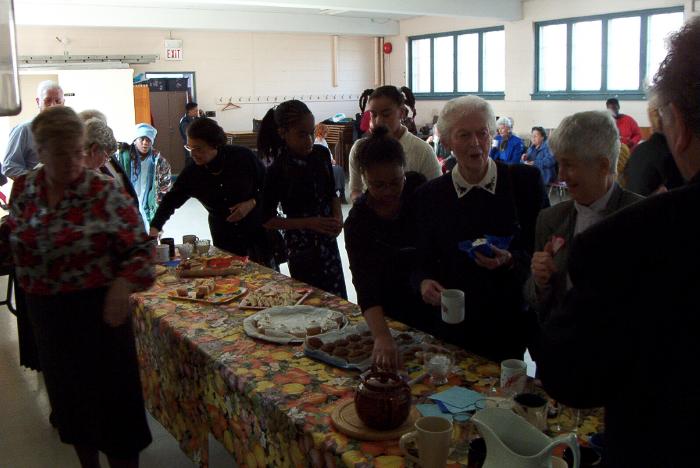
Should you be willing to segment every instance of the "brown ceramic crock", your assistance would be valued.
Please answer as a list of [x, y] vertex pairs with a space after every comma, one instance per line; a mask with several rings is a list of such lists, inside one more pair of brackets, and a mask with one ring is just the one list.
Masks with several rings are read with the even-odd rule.
[[409, 415], [411, 407], [411, 391], [407, 383], [402, 380], [398, 374], [373, 369], [360, 376], [360, 382], [355, 393], [355, 405], [358, 416], [366, 426], [378, 430], [389, 430], [397, 428], [405, 422]]

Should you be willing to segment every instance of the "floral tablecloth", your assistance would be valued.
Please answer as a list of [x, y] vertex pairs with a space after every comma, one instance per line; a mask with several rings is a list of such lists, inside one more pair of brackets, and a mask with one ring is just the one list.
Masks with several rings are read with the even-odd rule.
[[[334, 430], [329, 416], [339, 401], [352, 397], [357, 373], [335, 368], [303, 356], [302, 346], [277, 345], [249, 338], [243, 330], [243, 319], [256, 311], [238, 309], [237, 304], [214, 306], [168, 299], [163, 294], [174, 286], [157, 283], [150, 291], [133, 296], [135, 332], [145, 400], [149, 412], [179, 441], [181, 448], [198, 466], [208, 466], [208, 437], [211, 433], [234, 457], [240, 467], [304, 466], [399, 467], [406, 465], [397, 441], [365, 442], [349, 438]], [[446, 386], [462, 385], [488, 393], [499, 373], [499, 365], [457, 350], [457, 371]], [[272, 282], [283, 283], [298, 287], [305, 285], [256, 264], [248, 264], [240, 277], [247, 288], [257, 288]], [[304, 302], [344, 312], [352, 323], [363, 320], [357, 306], [327, 293], [316, 291]], [[424, 382], [411, 386], [414, 395], [419, 402], [439, 389]], [[582, 424], [581, 433], [595, 432], [599, 426], [599, 413], [591, 413]], [[421, 372], [417, 362], [408, 362], [407, 367], [413, 377]], [[405, 328], [402, 324], [391, 322], [394, 328]]]

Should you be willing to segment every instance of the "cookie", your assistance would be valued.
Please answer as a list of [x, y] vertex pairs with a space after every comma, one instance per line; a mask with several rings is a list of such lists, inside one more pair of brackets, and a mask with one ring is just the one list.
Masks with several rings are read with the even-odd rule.
[[339, 339], [334, 342], [335, 346], [338, 346], [345, 347], [350, 343], [345, 339]]
[[319, 349], [322, 349], [320, 350], [329, 354], [332, 354], [335, 349], [335, 345], [332, 343], [326, 343]]
[[306, 335], [308, 336], [312, 336], [320, 334], [322, 332], [322, 328], [319, 326], [313, 326], [306, 329]]
[[336, 347], [333, 352], [332, 354], [337, 357], [346, 358], [349, 354], [349, 350], [345, 347], [340, 346], [342, 347]]
[[362, 338], [360, 335], [356, 334], [351, 334], [347, 336], [347, 340], [350, 342], [358, 342], [362, 340]]

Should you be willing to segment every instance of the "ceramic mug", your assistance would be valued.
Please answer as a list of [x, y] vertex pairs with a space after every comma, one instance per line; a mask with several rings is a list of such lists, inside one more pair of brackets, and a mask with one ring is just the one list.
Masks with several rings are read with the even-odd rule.
[[441, 297], [442, 320], [446, 323], [451, 324], [458, 324], [465, 320], [465, 295], [463, 291], [455, 289], [442, 290]]
[[196, 235], [184, 235], [183, 238], [183, 244], [187, 244], [196, 245], [199, 239]]
[[515, 412], [521, 416], [538, 429], [543, 430], [547, 429], [547, 421], [548, 401], [543, 397], [534, 393], [520, 393], [514, 397], [515, 406], [514, 407]]
[[168, 245], [170, 249], [169, 252], [170, 257], [174, 257], [175, 255], [175, 242], [174, 238], [160, 238], [160, 243], [164, 245]]
[[156, 245], [156, 262], [161, 263], [168, 262], [170, 259], [169, 251], [170, 253], [170, 246], [166, 244]]
[[509, 359], [501, 362], [501, 371], [500, 386], [502, 393], [506, 396], [511, 396], [524, 391], [527, 380], [527, 365], [524, 361], [516, 359]]
[[[405, 457], [411, 460], [420, 466], [426, 468], [441, 468], [446, 465], [451, 443], [453, 431], [453, 426], [451, 422], [443, 417], [435, 416], [420, 417], [415, 423], [415, 431], [405, 434], [401, 437], [399, 445]], [[406, 446], [411, 441], [415, 441], [418, 449], [419, 457], [417, 458], [408, 453]]]

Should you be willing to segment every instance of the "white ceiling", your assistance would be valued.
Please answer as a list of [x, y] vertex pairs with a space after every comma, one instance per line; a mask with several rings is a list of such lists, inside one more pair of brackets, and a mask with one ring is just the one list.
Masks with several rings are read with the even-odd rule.
[[238, 0], [15, 0], [16, 22], [20, 25], [121, 27], [248, 31], [322, 33], [327, 34], [385, 36], [398, 34], [400, 20], [418, 16], [442, 16], [487, 17], [505, 20], [514, 20], [522, 18], [522, 0], [274, 0], [270, 1]]

